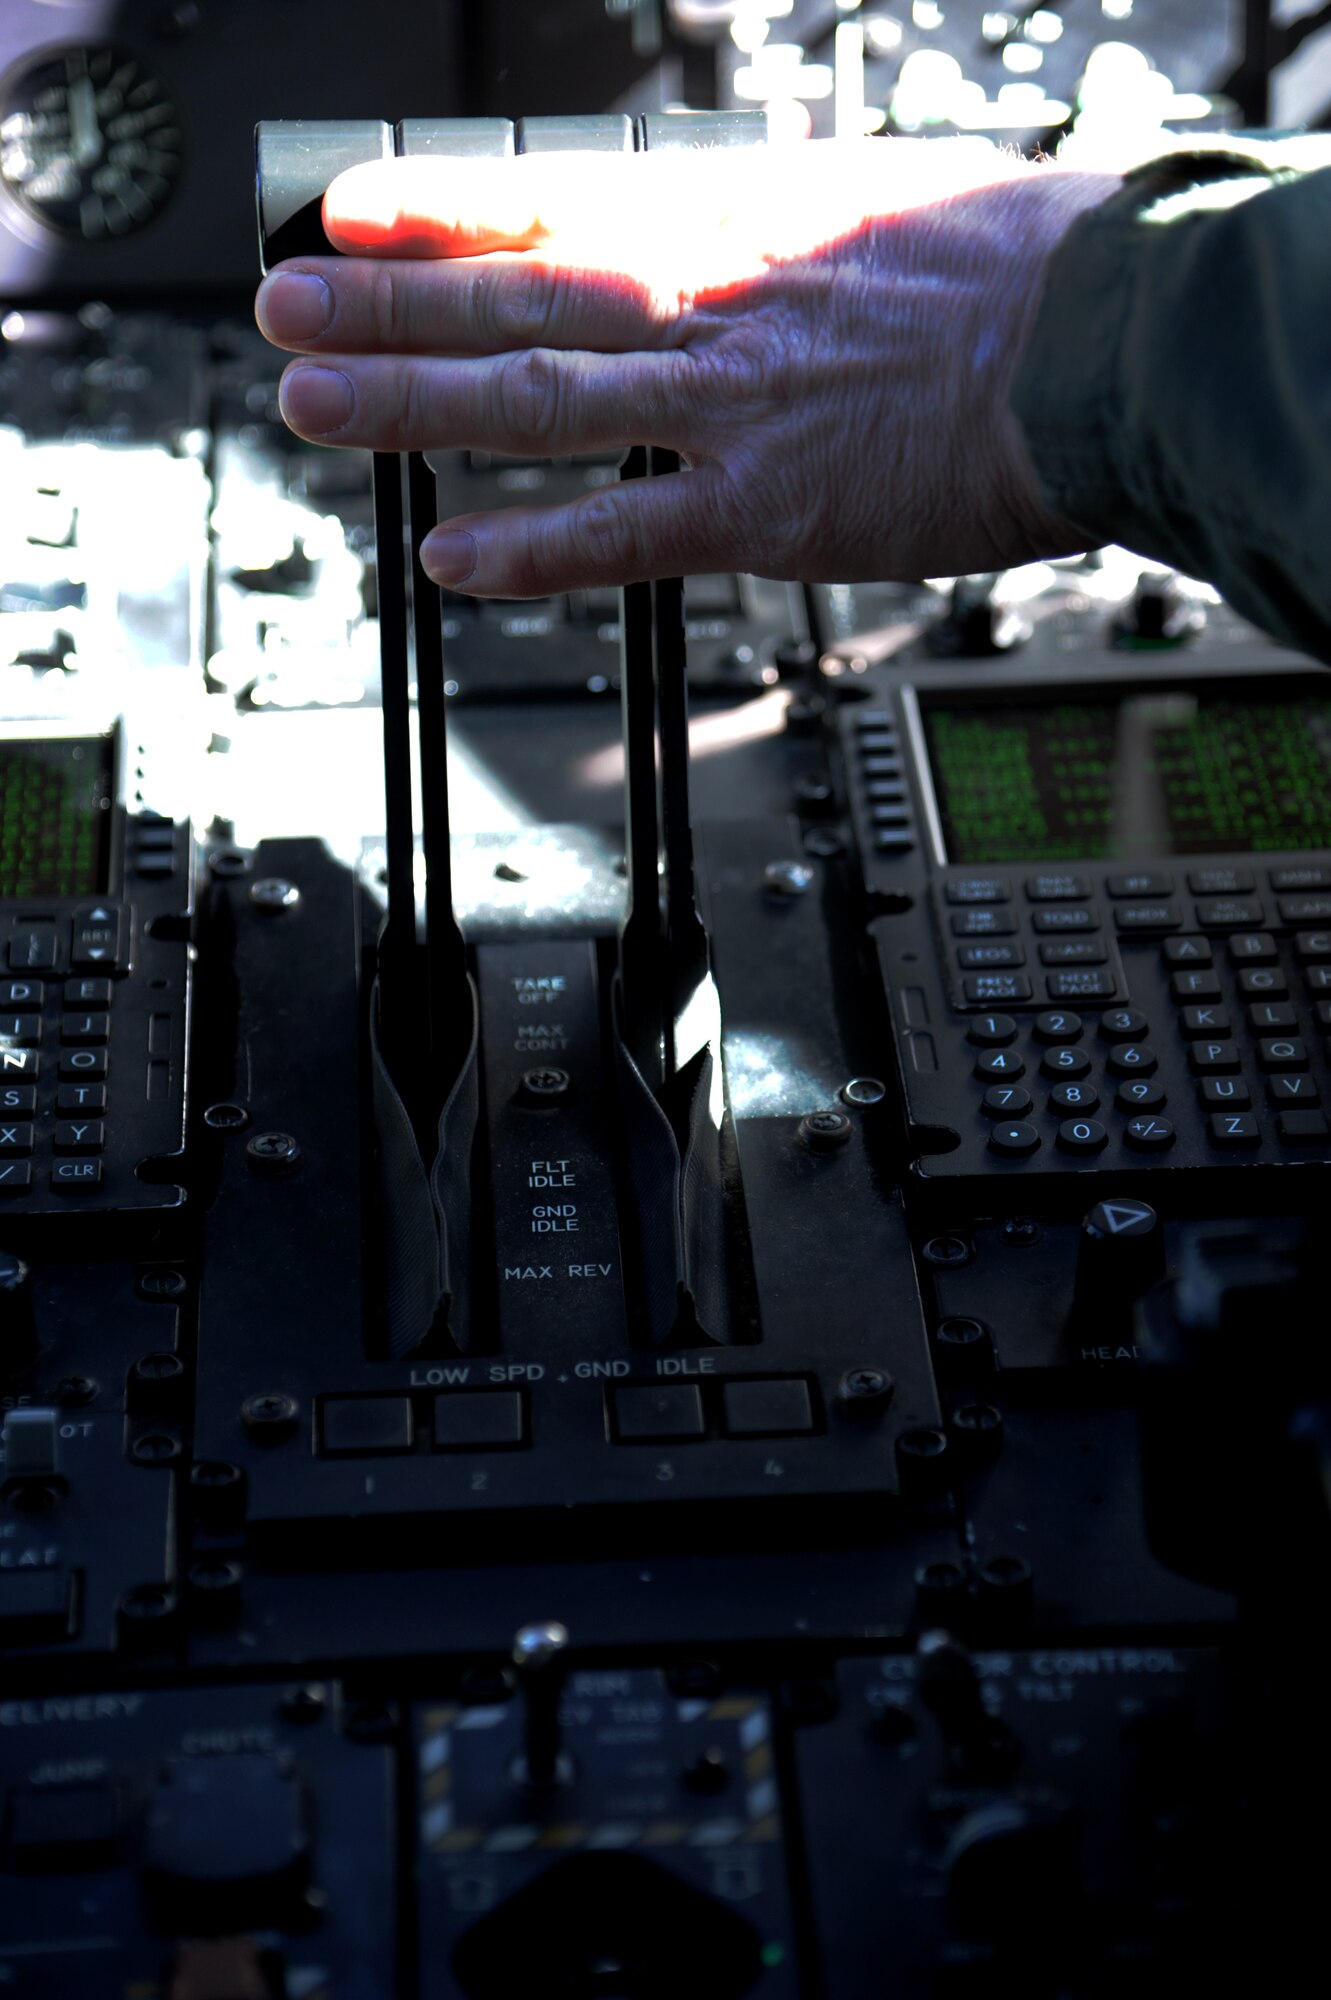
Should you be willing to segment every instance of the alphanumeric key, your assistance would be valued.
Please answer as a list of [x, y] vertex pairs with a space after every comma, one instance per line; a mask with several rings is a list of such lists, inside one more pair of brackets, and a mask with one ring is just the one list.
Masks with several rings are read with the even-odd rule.
[[1266, 1080], [1266, 1093], [1268, 1102], [1279, 1107], [1287, 1105], [1296, 1105], [1301, 1108], [1318, 1106], [1320, 1099], [1315, 1080], [1307, 1073], [1283, 1073], [1268, 1076]]
[[1231, 962], [1240, 965], [1263, 964], [1275, 964], [1279, 958], [1274, 938], [1268, 933], [1254, 932], [1231, 935], [1227, 941], [1227, 949]]
[[1125, 1127], [1125, 1136], [1129, 1145], [1140, 1151], [1163, 1151], [1173, 1144], [1175, 1137], [1175, 1128], [1168, 1119], [1149, 1115], [1132, 1118]]
[[101, 1152], [105, 1145], [105, 1126], [101, 1120], [85, 1120], [60, 1122], [55, 1125], [53, 1135], [53, 1150], [58, 1154], [89, 1155]]
[[29, 1122], [6, 1123], [0, 1122], [0, 1156], [30, 1155], [34, 1148], [34, 1125]]
[[1250, 1005], [1247, 1011], [1249, 1023], [1254, 1030], [1270, 1033], [1280, 1030], [1291, 1030], [1297, 1029], [1298, 1021], [1295, 1009], [1287, 1004], [1275, 1002], [1265, 1002], [1258, 1004]]
[[1212, 1114], [1207, 1123], [1212, 1144], [1224, 1148], [1250, 1148], [1260, 1143], [1260, 1128], [1255, 1118], [1246, 1112]]
[[1241, 1076], [1231, 1075], [1218, 1077], [1208, 1077], [1199, 1085], [1199, 1094], [1204, 1105], [1218, 1109], [1245, 1109], [1250, 1106], [1251, 1100], [1248, 1083]]
[[1072, 1047], [1055, 1047], [1045, 1051], [1041, 1061], [1041, 1069], [1045, 1075], [1060, 1081], [1081, 1078], [1089, 1073], [1091, 1066], [1090, 1058], [1079, 1049]]
[[1200, 1041], [1192, 1044], [1189, 1050], [1190, 1065], [1195, 1074], [1202, 1075], [1238, 1074], [1241, 1066], [1238, 1047], [1232, 1040]]
[[1040, 1144], [1040, 1135], [1034, 1126], [1024, 1121], [1003, 1121], [995, 1126], [989, 1137], [989, 1149], [1002, 1156], [1016, 1158], [1027, 1156], [1037, 1150]]
[[100, 976], [67, 979], [63, 991], [64, 1005], [71, 1010], [82, 1007], [104, 1009], [111, 1004], [114, 983], [108, 978]]
[[1025, 1066], [1019, 1054], [1012, 1049], [987, 1049], [976, 1058], [973, 1074], [989, 1082], [1005, 1080], [1012, 1081], [1023, 1076]]
[[2, 980], [0, 984], [0, 1010], [19, 1012], [40, 1012], [43, 1005], [45, 989], [42, 982], [34, 980]]
[[1108, 1139], [1106, 1128], [1096, 1120], [1079, 1118], [1066, 1120], [1058, 1129], [1057, 1142], [1061, 1149], [1078, 1154], [1093, 1154], [1102, 1150]]
[[1171, 976], [1170, 984], [1172, 997], [1180, 1001], [1203, 1001], [1220, 999], [1222, 990], [1219, 979], [1210, 971], [1179, 971]]
[[40, 1015], [11, 1013], [0, 1016], [0, 1044], [11, 1046], [35, 1046], [40, 1042], [42, 1024]]
[[1165, 1089], [1152, 1079], [1135, 1077], [1121, 1083], [1116, 1093], [1115, 1102], [1120, 1109], [1138, 1112], [1158, 1111], [1167, 1102]]
[[19, 1195], [30, 1192], [32, 1184], [32, 1168], [29, 1161], [10, 1158], [0, 1161], [0, 1196]]
[[88, 1048], [78, 1048], [61, 1052], [59, 1063], [59, 1074], [62, 1079], [75, 1080], [86, 1078], [99, 1079], [106, 1077], [108, 1066], [108, 1055], [104, 1049]]
[[36, 1109], [36, 1091], [33, 1085], [0, 1085], [0, 1114], [8, 1116], [30, 1116]]
[[1288, 991], [1288, 984], [1284, 971], [1277, 967], [1244, 968], [1239, 974], [1238, 981], [1240, 993], [1246, 997], [1265, 995], [1275, 998], [1284, 997]]
[[1000, 1047], [1009, 1045], [1015, 1040], [1017, 1032], [1016, 1021], [1008, 1015], [991, 1013], [976, 1016], [967, 1023], [967, 1039], [974, 1045], [984, 1047]]
[[1183, 1035], [1190, 1040], [1211, 1036], [1228, 1036], [1233, 1029], [1228, 1011], [1217, 1005], [1192, 1005], [1184, 1008], [1180, 1016], [1180, 1025]]
[[989, 1116], [1011, 1120], [1025, 1117], [1032, 1107], [1032, 1100], [1029, 1092], [1019, 1084], [995, 1084], [986, 1090], [981, 1101], [981, 1109]]
[[1075, 1042], [1081, 1038], [1083, 1026], [1080, 1016], [1067, 1010], [1055, 1009], [1036, 1014], [1033, 1025], [1036, 1038], [1044, 1044], [1065, 1044]]
[[1314, 931], [1303, 931], [1296, 933], [1294, 941], [1297, 956], [1303, 964], [1331, 961], [1331, 930], [1322, 929]]
[[1087, 1115], [1098, 1108], [1099, 1101], [1098, 1094], [1091, 1083], [1065, 1082], [1057, 1085], [1050, 1093], [1049, 1108], [1063, 1116]]
[[1108, 1069], [1117, 1076], [1152, 1075], [1158, 1066], [1158, 1057], [1150, 1045], [1140, 1042], [1129, 1042], [1119, 1044], [1111, 1048], [1108, 1055]]
[[1307, 1070], [1309, 1063], [1307, 1044], [1300, 1038], [1288, 1037], [1261, 1038], [1257, 1043], [1258, 1061], [1264, 1071], [1293, 1071]]
[[109, 1038], [109, 1013], [97, 1012], [63, 1016], [60, 1025], [60, 1042], [66, 1046], [96, 1046], [105, 1044]]
[[66, 1115], [88, 1115], [99, 1114], [105, 1110], [107, 1102], [107, 1089], [103, 1083], [63, 1083], [58, 1086], [56, 1097], [56, 1111]]
[[1105, 1011], [1100, 1020], [1098, 1032], [1101, 1038], [1113, 1042], [1124, 1042], [1142, 1039], [1149, 1031], [1149, 1024], [1146, 1016], [1138, 1010], [1127, 1008], [1113, 1008]]
[[1165, 964], [1172, 967], [1204, 967], [1212, 964], [1212, 944], [1205, 936], [1182, 935], [1167, 938], [1162, 943], [1162, 953]]

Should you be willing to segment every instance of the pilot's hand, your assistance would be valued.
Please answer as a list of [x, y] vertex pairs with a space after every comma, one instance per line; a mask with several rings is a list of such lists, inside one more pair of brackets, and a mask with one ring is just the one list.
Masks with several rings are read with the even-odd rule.
[[394, 451], [457, 447], [543, 458], [653, 443], [680, 454], [678, 475], [605, 487], [560, 507], [520, 506], [452, 519], [427, 537], [424, 564], [436, 581], [473, 594], [522, 597], [670, 574], [737, 569], [775, 578], [903, 578], [994, 569], [1086, 546], [1087, 536], [1046, 510], [1007, 391], [1037, 308], [1048, 258], [1075, 217], [1117, 187], [1117, 179], [1022, 163], [965, 142], [894, 140], [612, 157], [572, 154], [495, 161], [391, 160], [348, 170], [325, 195], [325, 229], [346, 257], [293, 259], [268, 276], [258, 294], [258, 322], [271, 341], [307, 356], [286, 368], [280, 402], [290, 428], [315, 443]]

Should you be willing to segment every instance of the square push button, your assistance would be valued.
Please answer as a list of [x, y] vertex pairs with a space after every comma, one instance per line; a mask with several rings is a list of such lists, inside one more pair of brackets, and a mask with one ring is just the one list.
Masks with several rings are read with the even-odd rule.
[[734, 1437], [791, 1435], [811, 1432], [814, 1427], [808, 1384], [800, 1379], [780, 1380], [732, 1381], [725, 1384], [723, 1390], [724, 1424], [727, 1435]]
[[437, 1396], [434, 1403], [434, 1445], [436, 1450], [455, 1451], [518, 1448], [526, 1442], [522, 1391], [514, 1390], [448, 1394]]
[[410, 1399], [404, 1396], [329, 1398], [322, 1407], [322, 1448], [326, 1455], [377, 1455], [410, 1451], [412, 1444], [412, 1420]]
[[700, 1392], [696, 1386], [684, 1384], [652, 1385], [619, 1387], [614, 1394], [615, 1437], [618, 1442], [674, 1442], [701, 1439], [705, 1434], [705, 1423]]

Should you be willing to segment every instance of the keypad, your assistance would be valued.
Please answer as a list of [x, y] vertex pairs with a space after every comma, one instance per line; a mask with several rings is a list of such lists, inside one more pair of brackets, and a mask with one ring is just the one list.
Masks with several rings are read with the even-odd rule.
[[[0, 1198], [9, 1201], [46, 1193], [77, 1198], [99, 1192], [103, 1185], [112, 1076], [109, 1045], [114, 1015], [114, 981], [105, 975], [62, 970], [75, 961], [75, 933], [82, 930], [85, 950], [106, 950], [115, 963], [123, 945], [120, 912], [115, 906], [95, 905], [63, 927], [20, 922], [10, 933], [7, 959], [12, 970], [16, 957], [49, 959], [42, 980], [13, 976], [0, 983]], [[105, 943], [87, 942], [96, 929]]]

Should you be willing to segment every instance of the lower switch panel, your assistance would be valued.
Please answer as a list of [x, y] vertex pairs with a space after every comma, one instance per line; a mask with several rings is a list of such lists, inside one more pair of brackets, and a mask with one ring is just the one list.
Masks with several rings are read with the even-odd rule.
[[798, 1992], [769, 1701], [762, 1694], [716, 1687], [704, 1693], [678, 1692], [653, 1671], [590, 1671], [571, 1674], [560, 1707], [559, 1749], [542, 1780], [533, 1779], [524, 1702], [422, 1705], [415, 1713], [416, 1813], [420, 1850], [420, 2000], [513, 2000], [517, 1994], [702, 1994], [710, 2000], [793, 2000]]
[[394, 1880], [392, 1710], [348, 1705], [335, 1683], [287, 1687], [33, 1695], [0, 1703], [0, 1840], [0, 1991], [58, 2000], [139, 1994], [159, 2000], [289, 2000], [296, 1995], [378, 2000], [395, 1990]]

